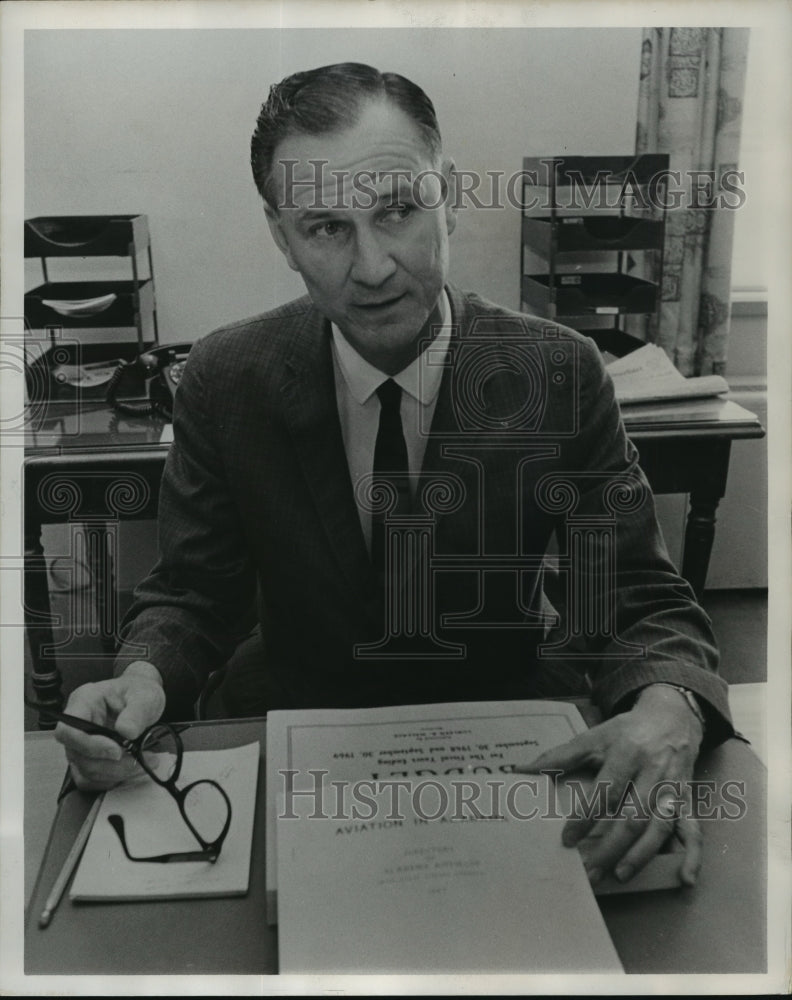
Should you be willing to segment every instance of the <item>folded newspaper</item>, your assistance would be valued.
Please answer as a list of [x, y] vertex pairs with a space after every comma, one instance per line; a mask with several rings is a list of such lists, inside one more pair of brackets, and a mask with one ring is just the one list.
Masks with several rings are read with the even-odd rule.
[[607, 369], [613, 380], [617, 400], [623, 405], [716, 396], [726, 393], [730, 390], [727, 382], [720, 375], [713, 375], [685, 378], [674, 366], [663, 349], [653, 344], [647, 344], [637, 350], [608, 364]]

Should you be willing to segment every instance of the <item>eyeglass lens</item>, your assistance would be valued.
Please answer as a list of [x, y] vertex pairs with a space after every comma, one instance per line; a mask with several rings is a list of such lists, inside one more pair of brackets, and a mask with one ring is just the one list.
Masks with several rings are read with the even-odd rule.
[[202, 780], [187, 786], [182, 792], [182, 807], [185, 818], [199, 838], [207, 844], [214, 844], [225, 834], [230, 818], [230, 807], [227, 799], [219, 786], [212, 781]]
[[143, 734], [139, 749], [139, 760], [151, 777], [159, 783], [163, 784], [177, 781], [181, 769], [182, 755], [182, 746], [180, 738], [170, 726], [162, 724], [158, 724], [153, 726]]

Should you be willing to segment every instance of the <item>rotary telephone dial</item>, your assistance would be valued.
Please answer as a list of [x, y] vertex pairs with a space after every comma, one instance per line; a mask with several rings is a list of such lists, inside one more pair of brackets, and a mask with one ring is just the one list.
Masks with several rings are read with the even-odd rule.
[[[191, 344], [173, 344], [153, 348], [141, 354], [132, 362], [121, 361], [109, 382], [106, 394], [106, 401], [121, 413], [133, 416], [158, 416], [170, 421], [172, 417], [174, 395], [180, 380]], [[117, 399], [122, 383], [127, 390], [137, 382], [137, 388], [146, 390], [147, 400], [122, 400]]]

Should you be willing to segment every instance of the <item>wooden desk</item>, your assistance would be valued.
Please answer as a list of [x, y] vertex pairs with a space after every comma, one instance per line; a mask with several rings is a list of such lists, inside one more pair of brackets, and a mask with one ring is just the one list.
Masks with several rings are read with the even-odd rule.
[[[36, 924], [42, 905], [91, 801], [90, 796], [70, 792], [58, 818], [59, 835], [51, 839], [26, 918], [25, 973], [72, 974], [268, 974], [277, 970], [277, 934], [265, 921], [264, 852], [264, 763], [262, 755], [254, 833], [250, 891], [244, 898], [138, 903], [71, 904], [65, 896], [49, 928], [42, 932]], [[732, 739], [700, 760], [696, 775], [699, 780], [744, 782], [746, 811], [742, 819], [702, 821], [705, 863], [696, 888], [612, 896], [599, 899], [601, 911], [627, 973], [760, 973], [766, 970], [766, 896], [765, 769], [746, 745]], [[197, 724], [184, 734], [187, 748], [206, 748], [236, 745], [263, 738], [265, 724], [260, 720]]]
[[[170, 426], [152, 419], [121, 417], [102, 403], [77, 411], [71, 403], [52, 403], [28, 429], [24, 475], [25, 542], [25, 615], [33, 661], [33, 684], [39, 701], [60, 706], [61, 684], [53, 641], [45, 559], [41, 539], [42, 523], [73, 522], [95, 579], [98, 619], [97, 635], [109, 656], [113, 652], [118, 624], [113, 576], [113, 537], [120, 519], [156, 518], [160, 477], [167, 452]], [[756, 416], [732, 401], [717, 399], [649, 407], [628, 407], [624, 412], [627, 430], [640, 451], [641, 463], [655, 493], [689, 493], [690, 497], [682, 571], [699, 595], [703, 591], [714, 537], [716, 508], [725, 493], [732, 440], [763, 437], [764, 431]]]
[[732, 441], [763, 437], [765, 432], [756, 415], [728, 399], [705, 399], [651, 406], [623, 407], [623, 416], [628, 434], [639, 450], [640, 461], [655, 494], [688, 493], [690, 505], [686, 525], [683, 561], [681, 571], [699, 597], [703, 593], [714, 539], [717, 506], [725, 494]]
[[157, 518], [160, 480], [169, 446], [171, 426], [153, 418], [122, 417], [103, 403], [88, 405], [78, 410], [72, 403], [50, 403], [29, 420], [26, 428], [24, 474], [24, 613], [33, 666], [33, 686], [39, 701], [58, 707], [62, 704], [60, 673], [56, 656], [70, 656], [69, 645], [90, 627], [76, 621], [65, 642], [54, 645], [46, 563], [41, 535], [43, 524], [64, 523], [73, 524], [72, 557], [85, 559], [91, 571], [98, 623], [90, 629], [106, 654], [111, 656], [116, 647], [118, 623], [114, 577], [114, 555], [117, 550], [119, 521]]

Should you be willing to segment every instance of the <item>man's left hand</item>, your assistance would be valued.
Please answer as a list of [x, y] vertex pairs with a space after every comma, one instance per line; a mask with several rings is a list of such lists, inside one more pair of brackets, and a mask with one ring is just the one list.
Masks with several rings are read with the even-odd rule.
[[[576, 817], [568, 819], [563, 828], [563, 843], [568, 847], [580, 845], [590, 882], [594, 885], [611, 870], [621, 882], [627, 881], [653, 858], [675, 827], [685, 852], [679, 874], [683, 884], [693, 885], [701, 865], [701, 832], [693, 814], [690, 781], [703, 734], [702, 726], [682, 693], [664, 685], [651, 685], [642, 690], [632, 710], [616, 716], [535, 759], [530, 764], [515, 768], [517, 772], [574, 771], [583, 768], [597, 768], [596, 783], [605, 783], [608, 818]], [[678, 797], [672, 789], [678, 788], [681, 793]], [[592, 836], [581, 844], [589, 832]]]

